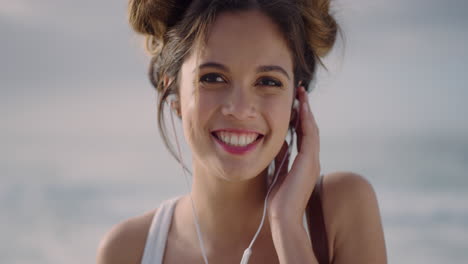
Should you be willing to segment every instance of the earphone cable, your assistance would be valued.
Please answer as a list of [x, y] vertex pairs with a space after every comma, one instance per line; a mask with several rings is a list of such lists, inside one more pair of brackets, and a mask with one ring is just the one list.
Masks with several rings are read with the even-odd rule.
[[[195, 225], [198, 238], [205, 264], [208, 264], [208, 260], [207, 258], [202, 235], [200, 229], [193, 199], [192, 198], [190, 190], [189, 192], [190, 199], [191, 201], [192, 213], [195, 221]], [[171, 122], [175, 139], [180, 162], [184, 164], [182, 157], [177, 135], [174, 122], [173, 115], [173, 111], [170, 111]], [[186, 186], [189, 191], [190, 189], [188, 181], [188, 177], [185, 170], [182, 165], [182, 170], [185, 177]]]
[[251, 249], [263, 226], [266, 214], [266, 211], [268, 200], [269, 195], [275, 184], [277, 180], [280, 171], [285, 161], [287, 156], [291, 153], [292, 147], [294, 144], [294, 128], [292, 129], [290, 145], [288, 146], [288, 150], [287, 152], [284, 156], [282, 160], [278, 169], [275, 168], [275, 175], [271, 184], [270, 185], [265, 198], [263, 212], [262, 219], [258, 229], [251, 242], [249, 246], [244, 252], [241, 262], [241, 264], [247, 264], [252, 251]]

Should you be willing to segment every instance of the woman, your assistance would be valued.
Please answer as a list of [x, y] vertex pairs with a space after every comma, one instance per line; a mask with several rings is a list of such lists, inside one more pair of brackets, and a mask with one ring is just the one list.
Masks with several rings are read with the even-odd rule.
[[[337, 25], [329, 12], [329, 2], [325, 0], [263, 0], [185, 1], [131, 0], [129, 5], [130, 23], [136, 31], [147, 36], [147, 48], [153, 56], [149, 73], [151, 81], [159, 93], [159, 122], [161, 134], [171, 153], [182, 163], [180, 151], [174, 151], [168, 140], [164, 118], [164, 104], [169, 103], [171, 109], [182, 121], [184, 135], [192, 151], [192, 188], [190, 194], [164, 201], [159, 208], [116, 225], [102, 240], [98, 252], [98, 263], [240, 263], [287, 263], [386, 263], [385, 245], [377, 201], [372, 187], [362, 176], [348, 172], [337, 172], [320, 177], [319, 146], [319, 133], [307, 99], [307, 92], [318, 64], [333, 46], [337, 32]], [[298, 152], [288, 172], [290, 143], [285, 142], [289, 131], [290, 138], [296, 135]], [[299, 105], [293, 108], [295, 97]], [[307, 226], [302, 222], [307, 214]]]

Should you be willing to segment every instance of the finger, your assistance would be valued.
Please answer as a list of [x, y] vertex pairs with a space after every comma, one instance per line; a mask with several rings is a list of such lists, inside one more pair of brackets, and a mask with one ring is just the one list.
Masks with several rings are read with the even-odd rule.
[[[285, 140], [284, 143], [280, 151], [275, 160], [275, 166], [274, 177], [278, 177], [275, 184], [277, 186], [279, 186], [284, 179], [287, 173], [288, 169], [290, 153], [288, 153], [288, 149], [289, 145]], [[283, 161], [284, 158], [284, 163]]]
[[298, 90], [299, 107], [298, 110], [298, 123], [296, 128], [297, 138], [297, 149], [300, 154], [302, 147], [302, 140], [304, 135], [303, 130], [303, 125], [304, 111], [303, 106], [306, 100], [307, 96], [305, 89], [302, 85]]
[[302, 85], [298, 90], [299, 107], [298, 110], [298, 123], [296, 127], [297, 141], [297, 148], [298, 152], [300, 152], [302, 147], [303, 131], [302, 124], [304, 115], [302, 107], [307, 97], [307, 94], [304, 87]]
[[318, 128], [313, 114], [311, 110], [305, 90], [301, 94], [301, 112], [300, 116], [301, 126], [301, 142], [300, 149], [306, 151], [316, 151], [319, 143], [318, 136]]

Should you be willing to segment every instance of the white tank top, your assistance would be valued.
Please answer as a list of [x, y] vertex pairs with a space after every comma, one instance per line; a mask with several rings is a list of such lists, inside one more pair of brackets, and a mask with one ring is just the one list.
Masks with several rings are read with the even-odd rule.
[[183, 196], [179, 196], [174, 198], [163, 201], [157, 211], [154, 215], [152, 221], [146, 241], [145, 247], [141, 264], [160, 264], [162, 263], [168, 234], [170, 226], [175, 205], [178, 199]]
[[[162, 264], [169, 230], [172, 219], [173, 213], [177, 200], [183, 196], [177, 196], [177, 197], [163, 201], [157, 211], [153, 217], [152, 221], [146, 241], [142, 260], [141, 264]], [[309, 232], [306, 220], [305, 214], [304, 213], [303, 221], [304, 227], [309, 235]]]

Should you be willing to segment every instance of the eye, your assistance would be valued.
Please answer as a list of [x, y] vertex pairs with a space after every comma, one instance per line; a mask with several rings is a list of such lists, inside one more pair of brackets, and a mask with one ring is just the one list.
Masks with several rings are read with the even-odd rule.
[[207, 83], [224, 83], [225, 81], [221, 75], [219, 74], [213, 73], [209, 73], [200, 77], [200, 82]]
[[272, 86], [281, 87], [284, 85], [281, 82], [273, 78], [268, 77], [264, 77], [260, 79], [257, 84], [263, 86]]

